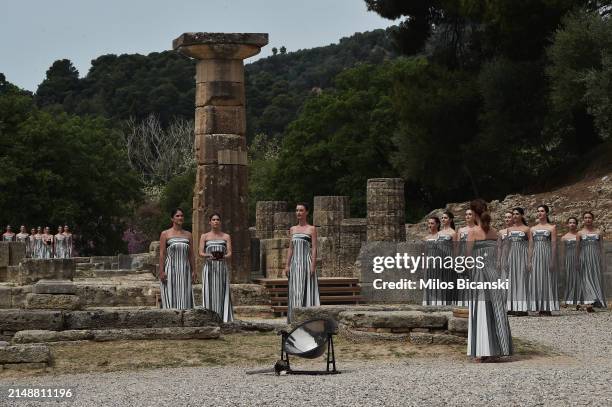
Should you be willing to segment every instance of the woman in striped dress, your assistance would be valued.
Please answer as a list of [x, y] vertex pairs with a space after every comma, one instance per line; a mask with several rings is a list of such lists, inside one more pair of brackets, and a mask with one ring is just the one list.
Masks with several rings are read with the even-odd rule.
[[[454, 219], [453, 213], [449, 211], [444, 211], [440, 217], [441, 227], [438, 237], [438, 241], [441, 255], [445, 263], [447, 258], [452, 258], [455, 252], [454, 245], [456, 238]], [[454, 269], [454, 267], [443, 267], [442, 272], [441, 281], [451, 284], [453, 288], [444, 291], [445, 294], [444, 301], [446, 305], [455, 305], [457, 302], [457, 292], [456, 288], [457, 282], [457, 274]]]
[[580, 272], [582, 287], [582, 296], [587, 307], [587, 312], [592, 312], [594, 307], [607, 308], [603, 286], [602, 274], [605, 269], [604, 264], [605, 257], [603, 243], [604, 238], [600, 230], [595, 228], [593, 224], [594, 216], [592, 212], [588, 211], [583, 214], [583, 227], [577, 234], [576, 238]]
[[35, 250], [36, 244], [35, 235], [36, 237], [36, 229], [32, 228], [29, 236], [27, 242], [28, 251], [29, 255], [28, 257], [32, 258], [36, 258]]
[[528, 248], [529, 234], [530, 230], [524, 218], [524, 212], [522, 208], [518, 207], [513, 209], [513, 217], [514, 225], [507, 229], [508, 249], [508, 255], [505, 261], [507, 265], [507, 276], [509, 284], [507, 299], [507, 310], [510, 315], [527, 316], [528, 306], [529, 279], [528, 270]]
[[30, 257], [29, 248], [29, 236], [26, 229], [25, 225], [21, 225], [20, 230], [20, 231], [16, 236], [16, 242], [20, 242], [25, 244], [25, 253], [26, 257]]
[[63, 234], [63, 227], [59, 225], [57, 235], [54, 235], [54, 258], [65, 258], [65, 237]]
[[42, 244], [41, 253], [41, 258], [45, 259], [49, 259], [53, 258], [53, 235], [50, 234], [50, 228], [45, 226], [44, 231], [41, 237]]
[[43, 255], [42, 229], [39, 225], [36, 230], [36, 233], [31, 235], [32, 241], [32, 257], [37, 259], [41, 259]]
[[539, 222], [530, 229], [529, 250], [530, 265], [529, 306], [529, 311], [536, 311], [541, 315], [546, 315], [550, 316], [552, 311], [559, 311], [559, 303], [557, 286], [556, 259], [556, 226], [550, 223], [548, 216], [549, 210], [548, 205], [540, 205], [537, 209], [537, 221]]
[[[433, 258], [443, 259], [444, 255], [442, 249], [441, 241], [444, 237], [440, 238], [439, 230], [441, 222], [437, 216], [432, 216], [427, 219], [427, 226], [429, 233], [424, 239], [425, 270], [423, 279], [425, 282], [430, 281], [442, 281], [444, 271], [441, 262]], [[424, 288], [422, 305], [427, 306], [441, 306], [448, 305], [446, 301], [447, 297], [444, 289], [435, 286], [431, 288]]]
[[[467, 238], [470, 230], [475, 227], [473, 212], [470, 208], [465, 211], [465, 216], [466, 226], [460, 228], [456, 236], [458, 251], [458, 256], [466, 256], [467, 246]], [[469, 304], [469, 296], [470, 291], [465, 289], [457, 290], [457, 306], [462, 307], [467, 307]], [[457, 280], [462, 279], [470, 279], [469, 269], [457, 274]]]
[[211, 227], [211, 231], [201, 235], [199, 246], [199, 254], [205, 260], [202, 272], [202, 287], [203, 307], [211, 310], [217, 313], [224, 323], [233, 321], [233, 313], [231, 297], [230, 280], [230, 272], [226, 261], [231, 258], [232, 250], [231, 238], [228, 234], [221, 232], [221, 222], [219, 214], [215, 213], [209, 217], [209, 222]]
[[179, 207], [171, 212], [172, 227], [162, 232], [160, 236], [160, 271], [159, 271], [162, 308], [183, 309], [194, 308], [192, 281], [196, 279], [193, 252], [192, 236], [190, 232], [184, 230], [182, 226], [184, 222], [184, 212]]
[[[501, 289], [477, 289], [472, 291], [472, 298], [469, 305], [467, 355], [475, 358], [475, 362], [482, 362], [495, 361], [496, 357], [512, 355], [513, 351], [511, 332], [506, 310], [505, 299], [505, 291]], [[472, 276], [472, 282], [494, 282], [498, 280], [500, 272], [497, 266], [498, 240], [498, 232], [490, 226], [491, 220], [486, 204], [482, 199], [473, 200], [470, 205], [478, 225], [470, 230], [468, 237], [468, 252], [470, 256], [483, 259], [484, 267], [473, 267]]]
[[15, 234], [16, 233], [12, 232], [12, 228], [9, 224], [8, 226], [7, 224], [5, 233], [3, 233], [2, 238], [3, 242], [4, 241], [10, 242], [15, 241]]
[[65, 249], [64, 254], [64, 258], [72, 258], [73, 254], [73, 237], [72, 233], [71, 233], [68, 225], [64, 225], [63, 232], [64, 237], [65, 235], [64, 246]]
[[288, 279], [288, 304], [287, 317], [288, 323], [291, 323], [293, 309], [307, 307], [319, 306], [320, 304], [318, 281], [316, 270], [317, 246], [317, 232], [316, 227], [309, 224], [307, 218], [309, 210], [308, 204], [299, 202], [296, 206], [296, 216], [298, 224], [291, 227], [289, 232], [291, 240], [288, 250], [287, 261], [284, 272]]
[[576, 241], [578, 222], [577, 218], [573, 217], [570, 217], [567, 222], [568, 228], [569, 231], [562, 237], [561, 252], [560, 258], [565, 269], [566, 281], [565, 304], [568, 305], [576, 305], [577, 310], [582, 302], [582, 295], [581, 280], [578, 267], [576, 247]]

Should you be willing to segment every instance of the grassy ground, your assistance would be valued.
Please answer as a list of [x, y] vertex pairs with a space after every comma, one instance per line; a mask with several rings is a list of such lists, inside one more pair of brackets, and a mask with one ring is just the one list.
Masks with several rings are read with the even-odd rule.
[[[46, 372], [36, 371], [17, 372], [5, 370], [0, 373], [0, 377], [21, 377], [42, 374], [53, 374], [98, 372], [192, 366], [224, 366], [229, 365], [249, 367], [272, 367], [279, 357], [280, 341], [279, 337], [272, 333], [226, 335], [218, 340], [171, 340], [92, 342], [88, 341], [55, 343], [50, 345], [53, 363]], [[429, 358], [443, 357], [452, 359], [465, 360], [465, 346], [429, 345], [414, 345], [408, 342], [388, 341], [353, 342], [337, 336], [334, 341], [337, 360], [340, 365], [343, 361], [393, 360], [418, 357]], [[551, 351], [541, 346], [514, 339], [516, 358], [523, 359], [551, 355]], [[292, 367], [297, 368], [325, 368], [325, 359], [307, 360], [292, 358]]]

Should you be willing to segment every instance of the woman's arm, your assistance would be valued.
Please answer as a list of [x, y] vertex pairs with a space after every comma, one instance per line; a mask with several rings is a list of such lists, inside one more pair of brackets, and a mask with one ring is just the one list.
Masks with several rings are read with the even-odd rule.
[[166, 248], [166, 235], [163, 231], [160, 235], [160, 247], [159, 270], [159, 277], [161, 281], [165, 283], [166, 281], [166, 277], [164, 268], [165, 264]]
[[285, 268], [284, 273], [287, 278], [289, 276], [291, 260], [293, 251], [291, 238], [292, 234], [293, 227], [291, 227], [289, 231], [289, 240], [290, 238], [287, 254], [287, 259]]
[[206, 238], [206, 234], [202, 234], [199, 241], [199, 248], [198, 253], [200, 257], [205, 257], [203, 258], [209, 257], [209, 254], [205, 252], [205, 246]]
[[195, 284], [197, 277], [197, 275], [195, 265], [195, 259], [193, 247], [193, 236], [190, 232], [189, 237], [189, 261], [191, 269], [192, 279], [192, 283]]
[[231, 237], [230, 235], [226, 235], [227, 247], [226, 253], [224, 256], [225, 259], [230, 259], [232, 255], [232, 246]]
[[312, 226], [311, 241], [312, 247], [311, 252], [312, 250], [311, 257], [311, 274], [315, 275], [316, 273], [317, 250], [317, 233], [316, 226]]
[[576, 253], [575, 272], [579, 272], [580, 270], [580, 249], [581, 237], [581, 233], [579, 230], [576, 235]]

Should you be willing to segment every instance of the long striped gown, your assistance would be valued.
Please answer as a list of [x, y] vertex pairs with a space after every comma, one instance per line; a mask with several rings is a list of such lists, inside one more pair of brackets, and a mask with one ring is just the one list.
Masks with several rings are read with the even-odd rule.
[[[439, 280], [442, 281], [444, 272], [439, 261], [433, 259], [438, 257], [443, 258], [443, 252], [437, 236], [436, 238], [427, 238], [425, 241], [426, 266], [423, 280], [426, 282]], [[423, 298], [422, 305], [427, 306], [442, 306], [447, 305], [445, 292], [437, 286], [430, 286], [431, 288], [424, 287], [423, 292]], [[427, 257], [432, 260], [427, 261]]]
[[582, 291], [582, 279], [579, 268], [577, 267], [578, 263], [576, 247], [576, 238], [569, 239], [563, 240], [562, 244], [564, 245], [563, 258], [562, 259], [566, 274], [566, 282], [565, 303], [572, 305], [583, 304]]
[[287, 317], [288, 323], [291, 323], [292, 311], [297, 308], [319, 306], [320, 304], [319, 292], [317, 275], [311, 273], [312, 260], [311, 255], [312, 244], [310, 235], [303, 233], [294, 233], [291, 238], [291, 244], [293, 249], [288, 280], [288, 304]]
[[524, 312], [528, 311], [529, 276], [527, 271], [528, 253], [528, 238], [525, 232], [521, 231], [509, 231], [507, 239], [509, 239], [508, 256], [506, 262], [508, 271], [507, 276], [509, 284], [507, 299], [507, 310], [515, 312], [517, 311]]
[[64, 258], [72, 258], [73, 246], [73, 236], [70, 232], [69, 234], [64, 234], [65, 238], [64, 245]]
[[30, 248], [29, 241], [29, 235], [26, 233], [20, 233], [16, 234], [16, 242], [20, 242], [25, 244], [25, 255], [26, 257], [30, 257], [30, 253], [29, 246]]
[[55, 249], [54, 258], [65, 258], [65, 236], [62, 234], [56, 234], [54, 237], [54, 241]]
[[532, 230], [533, 250], [531, 265], [531, 271], [529, 281], [529, 307], [530, 311], [559, 311], [559, 304], [557, 284], [557, 274], [552, 267], [552, 254], [551, 233], [548, 229]]
[[31, 236], [32, 242], [32, 258], [39, 259], [43, 258], [43, 246], [42, 235], [36, 234], [38, 235]]
[[162, 304], [162, 308], [181, 309], [186, 309], [193, 308], [194, 303], [192, 286], [191, 271], [191, 267], [189, 259], [189, 239], [181, 237], [173, 237], [166, 240], [166, 253], [164, 265], [164, 269], [166, 276], [166, 283], [160, 281], [160, 287]]
[[[473, 357], [504, 356], [511, 355], [513, 351], [511, 332], [506, 310], [505, 298], [506, 294], [505, 290], [499, 289], [474, 289], [471, 294], [471, 300], [469, 304], [467, 355]], [[484, 267], [480, 268], [475, 267], [472, 271], [472, 282], [495, 282], [501, 275], [497, 267], [497, 260], [498, 242], [494, 240], [479, 240], [474, 242], [473, 257], [483, 257]]]
[[603, 290], [602, 271], [602, 254], [601, 235], [592, 233], [594, 234], [584, 234], [581, 236], [579, 257], [580, 271], [582, 279], [582, 291], [585, 304], [592, 304], [597, 307], [606, 308], [605, 294]]
[[46, 238], [44, 236], [41, 240], [41, 248], [40, 250], [42, 259], [49, 259], [53, 258], [53, 245], [52, 247], [53, 238], [51, 235], [47, 235], [50, 237]]
[[[229, 269], [225, 260], [214, 260], [208, 257], [203, 267], [202, 276], [203, 307], [211, 310], [217, 313], [224, 322], [228, 322], [233, 321], [233, 312], [231, 299], [230, 278]], [[224, 240], [209, 240], [205, 242], [205, 249], [206, 253], [220, 252], [227, 253], [227, 242]]]
[[[469, 307], [469, 290], [463, 289], [457, 289], [457, 298], [456, 305], [460, 307]], [[468, 231], [459, 231], [459, 245], [458, 256], [466, 257]], [[470, 279], [470, 273], [467, 269], [462, 272], [456, 274], [457, 280], [461, 280]]]

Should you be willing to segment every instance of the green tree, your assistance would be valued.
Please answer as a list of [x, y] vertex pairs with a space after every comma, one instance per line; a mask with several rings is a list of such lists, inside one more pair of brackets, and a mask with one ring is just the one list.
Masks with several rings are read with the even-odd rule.
[[583, 151], [602, 140], [610, 138], [611, 131], [612, 103], [610, 99], [612, 92], [612, 23], [609, 18], [604, 18], [598, 12], [579, 11], [568, 16], [564, 21], [563, 26], [556, 31], [551, 45], [547, 52], [550, 63], [546, 71], [550, 81], [550, 100], [552, 105], [551, 120], [555, 125], [552, 130], [563, 132], [570, 150]]
[[57, 104], [63, 104], [69, 97], [78, 92], [80, 87], [79, 78], [79, 73], [70, 60], [65, 59], [55, 61], [46, 73], [46, 77], [38, 87], [36, 94], [36, 101], [39, 106], [45, 106]]

